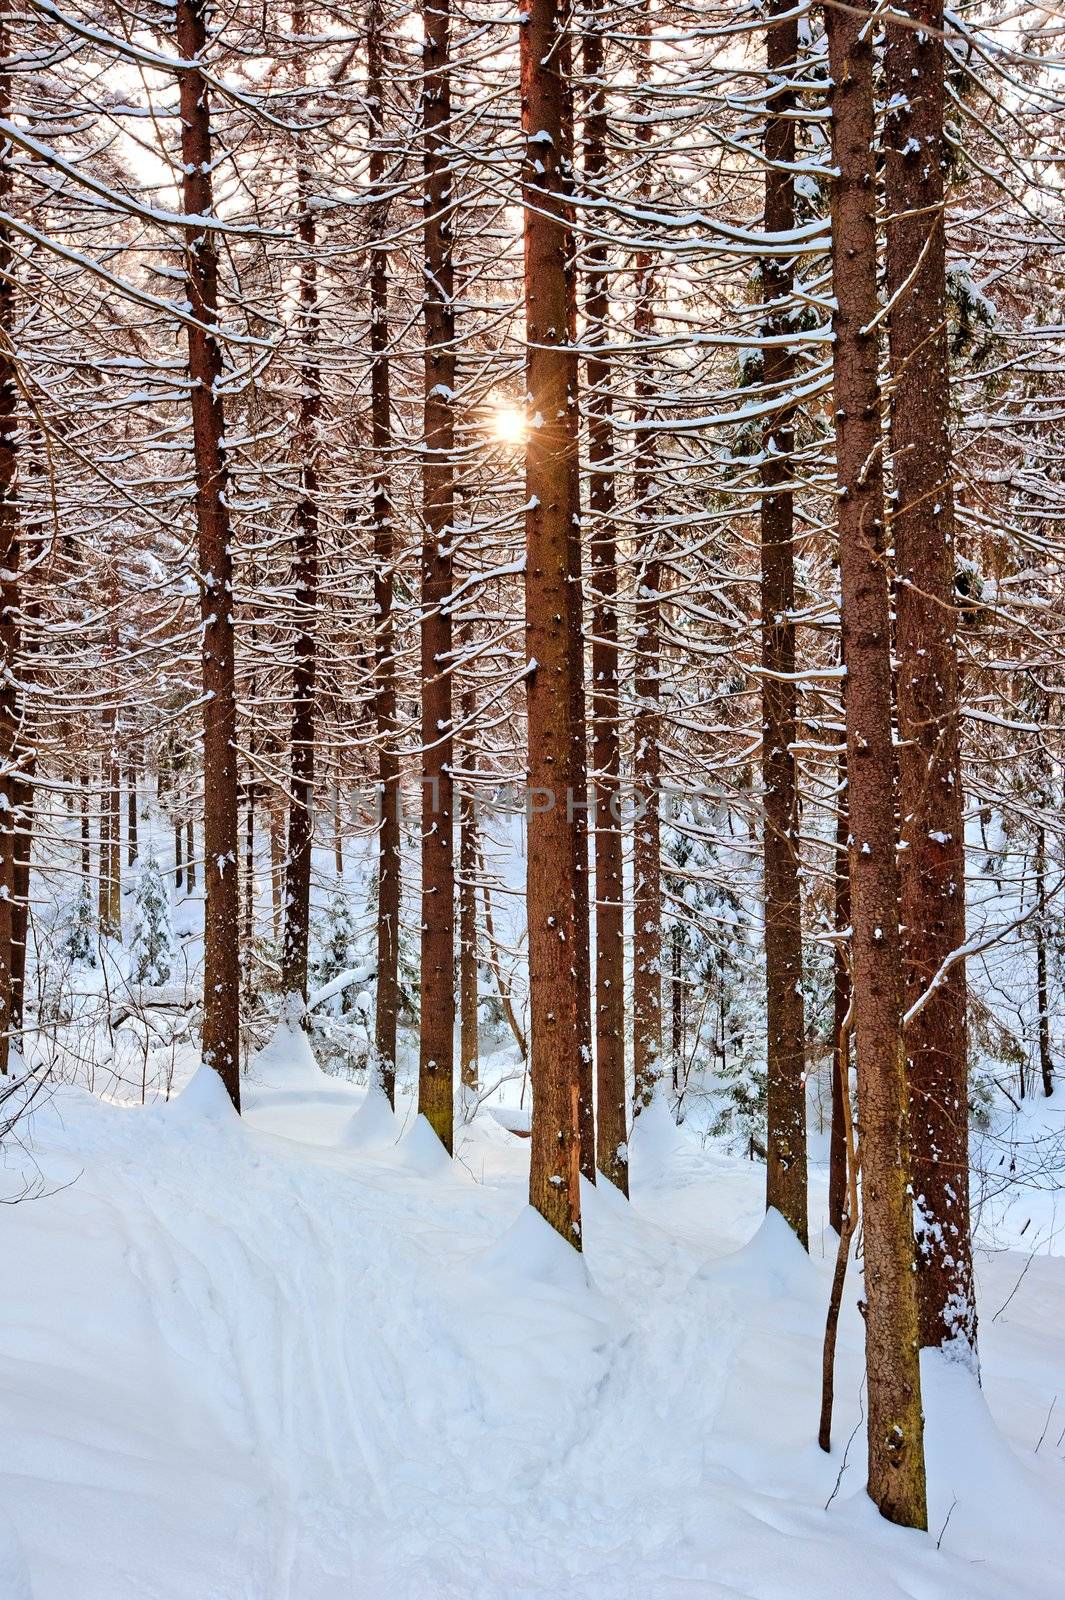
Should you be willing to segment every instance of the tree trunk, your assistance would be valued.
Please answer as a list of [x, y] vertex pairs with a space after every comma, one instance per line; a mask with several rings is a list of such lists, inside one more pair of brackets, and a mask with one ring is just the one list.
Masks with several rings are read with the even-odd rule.
[[1037, 907], [1035, 926], [1037, 976], [1038, 1044], [1041, 1077], [1045, 1098], [1053, 1095], [1053, 1064], [1050, 1041], [1048, 980], [1046, 946], [1046, 853], [1045, 830], [1041, 825], [1036, 832], [1035, 868], [1036, 872]]
[[[915, 1004], [949, 955], [966, 943], [964, 813], [959, 730], [959, 677], [955, 641], [953, 475], [950, 436], [950, 383], [946, 295], [944, 80], [943, 6], [940, 0], [902, 0], [916, 27], [887, 26], [885, 182], [888, 216], [886, 257], [892, 381], [891, 440], [893, 478], [900, 790], [902, 799], [900, 883], [905, 1008]], [[918, 1296], [922, 1347], [962, 1347], [973, 1366], [976, 1360], [976, 1315], [970, 1228], [966, 987], [964, 963], [957, 961], [906, 1030], [914, 1191], [918, 1224]]]
[[[476, 731], [477, 698], [474, 683], [467, 681], [460, 696], [461, 750], [460, 758], [461, 780], [459, 815], [459, 998], [460, 1020], [460, 1080], [464, 1104], [473, 1101], [479, 1088], [479, 1040], [478, 1035], [479, 975], [476, 893], [479, 847], [477, 823], [475, 778], [477, 766]], [[471, 625], [464, 623], [460, 633], [460, 655], [465, 655], [472, 641]]]
[[174, 823], [175, 873], [175, 885], [177, 889], [183, 887], [184, 878], [183, 867], [183, 845], [184, 827], [179, 818]]
[[527, 881], [532, 1078], [533, 1082], [530, 1201], [563, 1238], [581, 1249], [580, 1188], [580, 985], [576, 962], [577, 853], [574, 841], [575, 676], [579, 669], [568, 619], [572, 537], [577, 514], [572, 417], [574, 364], [569, 349], [568, 223], [565, 165], [568, 87], [559, 65], [561, 21], [556, 0], [531, 0], [520, 34], [521, 63], [526, 341], [526, 382], [531, 420], [526, 447], [526, 624], [529, 794]]
[[393, 609], [396, 551], [391, 500], [390, 466], [392, 446], [389, 350], [388, 251], [384, 244], [388, 220], [383, 190], [388, 175], [383, 144], [384, 70], [382, 0], [371, 0], [368, 18], [367, 61], [367, 100], [370, 190], [375, 199], [369, 210], [372, 491], [375, 633], [374, 699], [380, 816], [378, 836], [375, 1047], [381, 1083], [390, 1105], [394, 1106], [399, 986], [399, 925], [401, 898], [400, 764], [396, 746], [397, 703]]
[[[11, 972], [10, 1029], [12, 1036], [21, 1035], [24, 1020], [26, 967], [29, 931], [29, 893], [34, 812], [34, 789], [31, 780], [36, 765], [33, 751], [23, 748], [23, 775], [15, 786], [15, 834], [14, 841]], [[25, 746], [25, 729], [22, 740]]]
[[[651, 1103], [659, 1089], [662, 1071], [662, 942], [660, 701], [661, 691], [660, 589], [662, 580], [659, 531], [654, 522], [656, 450], [653, 433], [640, 426], [648, 422], [655, 388], [647, 344], [655, 337], [653, 260], [649, 252], [638, 252], [635, 262], [635, 421], [634, 518], [641, 531], [637, 543], [645, 553], [637, 575], [634, 615], [634, 685], [633, 771], [635, 798], [633, 830], [633, 966], [634, 1118]], [[640, 17], [641, 37], [636, 71], [638, 85], [645, 87], [649, 71], [649, 11], [645, 0]], [[651, 138], [647, 100], [638, 93], [636, 103], [640, 116], [636, 139], [644, 144]], [[641, 197], [649, 202], [649, 192], [641, 179]]]
[[101, 935], [107, 934], [109, 904], [108, 887], [110, 867], [110, 851], [108, 833], [110, 821], [106, 785], [106, 759], [101, 757], [97, 790], [98, 799], [96, 815], [97, 829], [97, 916]]
[[390, 1105], [394, 1105], [399, 985], [398, 971], [401, 865], [400, 770], [396, 744], [396, 695], [393, 616], [395, 546], [390, 487], [390, 464], [392, 443], [389, 355], [388, 286], [388, 253], [383, 243], [387, 230], [386, 203], [381, 194], [386, 177], [386, 158], [382, 143], [384, 92], [383, 24], [381, 0], [372, 0], [368, 20], [368, 66], [367, 89], [370, 189], [376, 198], [368, 213], [370, 238], [370, 299], [372, 492], [375, 628], [374, 707], [377, 739], [380, 818], [378, 835], [377, 974], [375, 1045], [381, 1083]]
[[91, 841], [89, 787], [89, 777], [83, 771], [80, 776], [81, 793], [80, 800], [81, 873], [84, 878], [89, 878], [91, 871]]
[[832, 259], [835, 302], [833, 359], [843, 648], [847, 671], [846, 705], [854, 1005], [865, 1243], [866, 1363], [868, 1390], [868, 1491], [885, 1518], [907, 1526], [927, 1526], [907, 1116], [907, 1092], [901, 1018], [902, 983], [895, 817], [895, 764], [892, 744], [890, 619], [886, 550], [876, 315], [878, 309], [874, 157], [875, 131], [871, 13], [864, 2], [851, 9], [825, 8], [832, 95]]
[[[17, 642], [16, 595], [8, 578], [0, 602], [0, 667], [0, 796], [3, 826], [0, 830], [0, 1073], [7, 1074], [12, 1020], [12, 958], [15, 850], [13, 789], [17, 733], [17, 715], [14, 659]], [[17, 423], [17, 384], [13, 350], [16, 312], [12, 254], [7, 226], [0, 221], [0, 569], [11, 572], [18, 536], [16, 427]], [[9, 35], [10, 0], [0, 0], [0, 116], [7, 118], [11, 115], [11, 80], [9, 66], [12, 50]], [[0, 158], [0, 214], [10, 212], [14, 187], [11, 144], [6, 142]]]
[[[659, 589], [662, 569], [654, 551], [638, 573], [634, 631], [637, 656], [634, 674], [635, 701], [633, 766], [634, 790], [633, 855], [633, 981], [634, 1117], [651, 1104], [659, 1087], [661, 1072], [661, 880], [660, 753], [660, 686]], [[636, 477], [637, 507], [647, 494], [648, 478], [644, 469]]]
[[423, 120], [425, 193], [424, 249], [425, 259], [424, 327], [425, 331], [423, 497], [424, 529], [421, 578], [422, 820], [421, 832], [422, 904], [419, 1091], [418, 1105], [449, 1153], [453, 1152], [455, 991], [454, 834], [452, 758], [452, 629], [449, 605], [452, 585], [451, 543], [454, 529], [454, 426], [452, 410], [455, 377], [452, 176], [450, 169], [450, 0], [426, 1], [423, 7], [424, 41]]
[[108, 771], [108, 795], [107, 800], [110, 817], [109, 834], [108, 908], [110, 925], [116, 937], [121, 937], [121, 777], [117, 748], [111, 747]]
[[255, 784], [250, 778], [246, 786], [244, 896], [244, 938], [245, 958], [249, 963], [254, 937], [255, 887]]
[[284, 849], [285, 825], [283, 806], [278, 795], [273, 795], [270, 804], [270, 834], [272, 929], [275, 943], [279, 942], [281, 936], [285, 880], [285, 853]]
[[[315, 212], [312, 207], [311, 178], [301, 138], [297, 136], [296, 162], [299, 258], [299, 293], [300, 397], [294, 442], [300, 477], [295, 516], [294, 597], [296, 628], [290, 745], [290, 788], [284, 934], [281, 963], [283, 991], [306, 1002], [310, 914], [310, 893], [314, 820], [315, 690], [317, 661], [318, 547], [318, 421], [322, 404], [318, 352], [318, 304]], [[301, 6], [293, 12], [293, 31], [302, 35], [304, 24]]]
[[589, 853], [588, 846], [588, 765], [584, 651], [583, 566], [579, 438], [579, 343], [573, 198], [574, 184], [573, 54], [571, 33], [565, 28], [559, 41], [559, 71], [566, 87], [562, 107], [561, 180], [567, 202], [566, 277], [567, 339], [570, 347], [566, 422], [569, 434], [566, 462], [572, 479], [567, 495], [573, 510], [569, 532], [569, 564], [566, 615], [573, 672], [570, 681], [572, 700], [570, 723], [571, 738], [572, 830], [575, 900], [573, 956], [577, 986], [577, 1016], [580, 1075], [579, 1096], [580, 1164], [582, 1176], [594, 1185], [596, 1178], [594, 1061], [591, 982]]
[[131, 764], [127, 771], [127, 865], [133, 868], [138, 858], [138, 799], [137, 770], [135, 765]]
[[[195, 850], [195, 828], [193, 820], [190, 816], [186, 823], [186, 889], [189, 894], [195, 893], [197, 885], [197, 874]], [[237, 859], [234, 853], [234, 866]], [[236, 924], [232, 933], [236, 932]]]
[[334, 864], [335, 873], [339, 883], [343, 884], [344, 872], [344, 838], [341, 794], [342, 788], [339, 775], [334, 778], [333, 787]]
[[673, 1066], [673, 1085], [675, 1095], [679, 1095], [682, 1087], [682, 1073], [684, 1054], [684, 986], [682, 959], [683, 955], [683, 931], [677, 924], [673, 930], [671, 942], [671, 985], [670, 989], [671, 1029], [670, 1049]]
[[[617, 532], [609, 358], [594, 347], [608, 343], [609, 297], [606, 244], [592, 234], [585, 250], [587, 282], [585, 301], [589, 484], [593, 602], [591, 658], [592, 692], [592, 764], [595, 798], [595, 1045], [598, 1110], [597, 1167], [623, 1193], [628, 1194], [627, 1113], [625, 1070], [623, 844], [620, 816], [620, 748], [618, 710]], [[583, 71], [589, 86], [584, 123], [584, 185], [591, 198], [601, 197], [606, 183], [608, 127], [603, 79], [605, 8], [601, 3], [587, 22], [583, 42]]]
[[[802, 906], [796, 762], [793, 754], [797, 714], [792, 483], [794, 439], [791, 400], [798, 365], [793, 346], [765, 344], [762, 375], [767, 394], [778, 406], [763, 428], [760, 518], [761, 550], [761, 679], [765, 952], [767, 1017], [767, 1128], [766, 1205], [779, 1211], [804, 1246], [808, 1244], [805, 1022], [802, 982]], [[794, 179], [796, 98], [792, 84], [798, 56], [799, 20], [787, 0], [771, 0], [766, 49], [769, 84], [765, 144], [765, 232], [785, 235], [795, 227]], [[761, 276], [766, 338], [792, 334], [794, 263], [788, 257], [763, 261]]]
[[460, 1076], [464, 1099], [476, 1096], [479, 1084], [478, 1006], [479, 1002], [476, 894], [478, 843], [476, 816], [476, 796], [472, 781], [476, 768], [476, 749], [470, 734], [475, 713], [475, 697], [471, 688], [462, 694], [461, 717], [464, 730], [462, 763], [463, 785], [460, 806], [459, 878], [459, 956], [460, 1034]]
[[834, 929], [836, 936], [833, 958], [832, 1106], [830, 1135], [828, 1212], [830, 1227], [842, 1235], [847, 1198], [848, 1164], [846, 1135], [848, 1108], [844, 1098], [850, 1095], [850, 1028], [847, 1023], [851, 1002], [851, 986], [846, 931], [850, 925], [849, 873], [847, 852], [848, 826], [845, 758], [841, 755], [838, 768], [840, 781], [837, 805], [834, 887]]
[[[18, 773], [14, 787], [15, 817], [11, 975], [11, 1033], [20, 1037], [24, 1023], [26, 971], [30, 923], [30, 880], [35, 809], [35, 779], [37, 771], [37, 718], [33, 689], [37, 674], [35, 659], [38, 646], [35, 629], [40, 613], [39, 591], [34, 585], [27, 594], [21, 568], [30, 576], [42, 556], [50, 522], [48, 502], [27, 521], [9, 561], [18, 587], [18, 628], [16, 638], [20, 690], [18, 702]], [[30, 457], [30, 473], [36, 480], [43, 477], [43, 466], [39, 458]], [[29, 620], [31, 633], [26, 637], [22, 619]]]
[[[100, 818], [99, 835], [99, 898], [98, 903], [101, 932], [106, 937], [117, 938], [121, 936], [120, 828], [120, 777], [116, 746], [116, 712], [113, 703], [105, 714], [106, 751], [101, 762]], [[117, 641], [113, 636], [111, 649], [117, 648]]]
[[822, 1395], [818, 1437], [819, 1447], [827, 1453], [831, 1450], [831, 1435], [834, 1395], [835, 1354], [839, 1317], [851, 1241], [858, 1221], [858, 1164], [850, 1102], [849, 1068], [851, 1020], [848, 1012], [842, 1022], [834, 1053], [834, 1063], [843, 1074], [834, 1087], [833, 1107], [839, 1107], [842, 1126], [844, 1197], [838, 1230], [839, 1239], [827, 1314], [822, 1356]]
[[[210, 229], [196, 222], [185, 228], [186, 293], [193, 319], [188, 328], [202, 633], [205, 887], [204, 1014], [202, 1044], [204, 1062], [219, 1072], [235, 1106], [239, 1111], [239, 976], [237, 852], [238, 833], [232, 539], [227, 498], [228, 476], [224, 453], [225, 422], [220, 384], [224, 364], [218, 335], [218, 276], [216, 243]], [[207, 0], [176, 0], [176, 42], [180, 59], [189, 64], [179, 71], [184, 211], [195, 218], [211, 217], [213, 165], [208, 84], [197, 63], [206, 45]]]

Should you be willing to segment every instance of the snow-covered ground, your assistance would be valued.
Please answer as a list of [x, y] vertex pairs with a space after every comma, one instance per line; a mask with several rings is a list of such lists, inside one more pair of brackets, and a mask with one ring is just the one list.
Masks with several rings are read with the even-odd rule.
[[353, 1085], [320, 1074], [301, 1035], [281, 1034], [253, 1066], [243, 1122], [232, 1114], [213, 1075], [201, 1072], [168, 1104], [121, 1107], [66, 1085], [41, 1098], [5, 1147], [3, 1190], [12, 1197], [33, 1181], [38, 1195], [0, 1210], [6, 1273], [0, 1328], [0, 1600], [558, 1600], [778, 1600], [830, 1595], [921, 1600], [1052, 1600], [1065, 1569], [1065, 1265], [1049, 1240], [980, 1254], [984, 1391], [937, 1359], [926, 1366], [931, 1531], [927, 1537], [884, 1524], [864, 1495], [858, 1276], [849, 1277], [838, 1367], [836, 1448], [829, 1458], [815, 1446], [822, 1330], [833, 1243], [817, 1237], [807, 1259], [777, 1220], [762, 1220], [762, 1168], [709, 1151], [667, 1121], [634, 1138], [632, 1205], [604, 1187], [585, 1191], [585, 1265], [525, 1205], [528, 1147], [483, 1108], [449, 1163], [405, 1100], [395, 1122]]

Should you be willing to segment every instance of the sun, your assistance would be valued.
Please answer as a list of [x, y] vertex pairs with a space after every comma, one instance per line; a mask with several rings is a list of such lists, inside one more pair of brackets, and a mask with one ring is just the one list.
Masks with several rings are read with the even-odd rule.
[[527, 426], [525, 415], [522, 409], [514, 405], [501, 405], [496, 408], [493, 414], [491, 425], [494, 436], [502, 445], [517, 446], [524, 444], [526, 438]]

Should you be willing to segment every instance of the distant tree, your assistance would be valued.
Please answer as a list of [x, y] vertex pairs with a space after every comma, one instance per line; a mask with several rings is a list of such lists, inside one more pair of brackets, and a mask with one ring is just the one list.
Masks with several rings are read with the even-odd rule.
[[130, 976], [134, 982], [163, 986], [169, 979], [173, 968], [174, 938], [171, 920], [170, 892], [153, 847], [149, 845], [140, 855], [135, 878], [133, 925], [129, 946]]
[[[318, 924], [317, 933], [318, 953], [311, 967], [314, 984], [320, 987], [359, 965], [362, 959], [357, 930], [349, 895], [340, 890], [331, 895], [326, 910]], [[349, 991], [343, 990], [339, 998], [340, 1011], [348, 1011], [350, 1003]]]
[[70, 915], [69, 929], [65, 941], [65, 949], [71, 960], [95, 966], [98, 936], [98, 927], [95, 902], [91, 881], [88, 876], [82, 876]]

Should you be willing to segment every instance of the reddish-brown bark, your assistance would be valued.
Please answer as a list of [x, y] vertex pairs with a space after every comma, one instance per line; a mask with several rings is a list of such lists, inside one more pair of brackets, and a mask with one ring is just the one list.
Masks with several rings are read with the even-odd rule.
[[425, 207], [423, 238], [425, 265], [424, 327], [425, 333], [421, 633], [422, 759], [420, 1027], [419, 1106], [450, 1154], [453, 1148], [455, 993], [455, 896], [452, 701], [451, 543], [454, 525], [454, 338], [453, 195], [449, 156], [450, 119], [450, 8], [446, 0], [424, 5], [423, 88], [422, 98]]
[[[627, 1101], [625, 1074], [624, 910], [623, 841], [620, 814], [620, 738], [618, 703], [617, 535], [610, 360], [595, 347], [609, 340], [609, 288], [606, 243], [593, 235], [585, 245], [585, 292], [587, 413], [591, 574], [593, 588], [591, 660], [592, 693], [591, 760], [595, 799], [595, 1050], [597, 1101], [597, 1166], [623, 1193], [628, 1194]], [[583, 41], [583, 72], [589, 88], [584, 117], [584, 188], [594, 199], [602, 195], [607, 171], [608, 120], [603, 80], [605, 8], [600, 5], [586, 23]]]
[[[634, 1117], [652, 1103], [661, 1078], [662, 981], [661, 976], [661, 893], [660, 626], [659, 588], [662, 570], [651, 534], [651, 551], [638, 569], [634, 635], [635, 645], [633, 751], [634, 806], [633, 835], [633, 967], [632, 990], [634, 1079]], [[644, 456], [634, 477], [638, 509], [649, 490], [649, 459]]]
[[377, 744], [380, 817], [377, 858], [377, 971], [375, 1046], [381, 1083], [390, 1105], [394, 1105], [399, 985], [399, 924], [401, 897], [400, 763], [396, 745], [396, 695], [393, 608], [396, 551], [390, 487], [392, 440], [389, 351], [388, 251], [383, 242], [387, 227], [386, 203], [380, 195], [386, 178], [386, 156], [382, 141], [384, 98], [384, 44], [381, 0], [372, 0], [368, 17], [367, 52], [367, 100], [370, 190], [375, 200], [368, 213], [370, 241], [369, 285], [370, 303], [372, 493], [375, 634], [374, 647], [374, 710]]
[[869, 1494], [887, 1519], [916, 1528], [927, 1523], [907, 1115], [907, 1092], [901, 1018], [902, 974], [896, 847], [890, 624], [877, 337], [877, 252], [873, 152], [875, 138], [872, 17], [864, 3], [845, 10], [829, 6], [825, 14], [832, 85], [832, 258], [835, 301], [833, 358], [843, 650], [847, 673], [846, 709], [853, 981], [864, 1237]]
[[[204, 1062], [219, 1072], [236, 1109], [240, 1104], [239, 1051], [238, 835], [232, 541], [226, 493], [228, 477], [223, 445], [225, 429], [221, 382], [223, 367], [218, 328], [218, 264], [214, 233], [198, 221], [185, 226], [186, 291], [192, 320], [187, 326], [202, 629], [203, 759], [205, 777], [204, 840], [206, 898], [202, 1051]], [[178, 72], [184, 209], [192, 218], [209, 218], [213, 212], [211, 131], [208, 83], [198, 64], [206, 45], [207, 0], [176, 0], [176, 46], [184, 67]]]
[[574, 181], [573, 63], [571, 35], [566, 28], [559, 43], [559, 66], [564, 88], [562, 114], [561, 174], [563, 191], [571, 203], [567, 206], [566, 279], [568, 340], [571, 344], [567, 418], [570, 440], [566, 458], [572, 481], [569, 493], [573, 510], [569, 540], [569, 580], [567, 588], [567, 624], [570, 636], [572, 710], [571, 714], [573, 806], [572, 810], [575, 890], [574, 961], [578, 992], [580, 1162], [582, 1175], [591, 1183], [596, 1182], [593, 1026], [592, 1022], [588, 824], [588, 766], [584, 647], [583, 568], [579, 442], [579, 377], [576, 260], [573, 207]]
[[1054, 1090], [1054, 1069], [1050, 1038], [1050, 1018], [1047, 960], [1046, 919], [1047, 900], [1046, 889], [1046, 842], [1045, 827], [1039, 826], [1036, 831], [1035, 865], [1036, 881], [1036, 908], [1035, 927], [1037, 994], [1037, 1033], [1040, 1074], [1044, 1097], [1052, 1097]]
[[138, 808], [137, 767], [131, 763], [127, 770], [127, 863], [131, 868], [138, 860]]
[[851, 1002], [850, 965], [846, 937], [851, 917], [847, 842], [849, 830], [847, 811], [845, 758], [841, 756], [839, 762], [840, 786], [837, 800], [836, 851], [834, 882], [834, 930], [836, 937], [833, 959], [833, 1019], [828, 1212], [829, 1224], [838, 1233], [842, 1233], [847, 1199], [847, 1146], [846, 1142], [847, 1108], [845, 1101], [850, 1092], [850, 1047], [851, 1029], [847, 1023]]
[[[792, 344], [765, 344], [762, 381], [777, 407], [764, 424], [761, 478], [761, 604], [763, 843], [767, 1035], [767, 1138], [766, 1205], [778, 1209], [805, 1247], [808, 1237], [804, 1002], [802, 988], [802, 934], [797, 771], [794, 754], [797, 708], [794, 608], [793, 425], [790, 398], [798, 366]], [[791, 82], [798, 54], [798, 19], [788, 0], [772, 0], [766, 46], [769, 81], [764, 213], [767, 234], [787, 234], [794, 228], [795, 94]], [[794, 265], [789, 257], [766, 257], [761, 272], [766, 337], [779, 338], [792, 332]]]
[[462, 730], [462, 786], [459, 823], [459, 988], [460, 1014], [460, 1078], [464, 1099], [476, 1097], [479, 1083], [478, 990], [478, 951], [476, 889], [479, 853], [474, 780], [477, 764], [475, 736], [476, 693], [469, 684], [462, 692], [460, 707]]
[[[921, 29], [887, 25], [885, 183], [888, 214], [886, 264], [890, 309], [891, 439], [894, 505], [891, 521], [896, 567], [896, 636], [902, 850], [900, 880], [905, 1006], [918, 1001], [946, 959], [966, 942], [964, 807], [959, 740], [959, 677], [955, 642], [954, 567], [954, 501], [950, 435], [950, 383], [946, 295], [944, 79], [943, 7], [940, 0], [904, 0], [902, 8]], [[913, 1178], [918, 1220], [918, 1294], [922, 1346], [964, 1345], [975, 1360], [976, 1319], [970, 1231], [966, 985], [964, 962], [956, 961], [906, 1029]]]
[[[0, 602], [0, 833], [0, 1072], [7, 1074], [12, 1023], [12, 956], [15, 863], [15, 769], [18, 726], [14, 669], [17, 646], [17, 597], [8, 578]], [[13, 260], [7, 226], [0, 222], [0, 569], [11, 571], [18, 540], [17, 465], [17, 385], [12, 349], [15, 325], [15, 286], [12, 272]], [[10, 41], [8, 36], [9, 0], [0, 0], [0, 117], [11, 115]], [[10, 144], [0, 154], [0, 212], [9, 212], [12, 203], [13, 179]]]
[[[101, 765], [101, 793], [100, 797], [98, 910], [101, 933], [109, 937], [121, 937], [120, 788], [120, 779], [117, 748], [116, 705], [113, 699], [104, 712], [104, 728], [106, 743]], [[112, 695], [116, 694], [114, 660], [118, 647], [117, 628], [112, 628], [107, 648], [110, 661], [110, 688]], [[117, 603], [117, 596], [113, 596], [113, 603]]]
[[[649, 426], [655, 387], [649, 346], [655, 335], [654, 268], [652, 253], [640, 250], [635, 259], [633, 332], [635, 341], [634, 421], [636, 425], [633, 512], [637, 526], [647, 531], [637, 536], [637, 571], [634, 616], [633, 828], [633, 962], [632, 995], [634, 1079], [633, 1118], [652, 1103], [662, 1076], [662, 1000], [661, 755], [661, 679], [660, 594], [663, 570], [660, 554], [660, 536], [655, 524], [656, 438]], [[648, 84], [650, 57], [650, 10], [645, 2], [640, 17], [641, 36], [636, 71], [640, 91]], [[651, 137], [650, 108], [646, 96], [639, 92], [636, 103], [640, 113], [636, 141], [646, 147]], [[640, 198], [649, 201], [646, 179], [641, 179]]]
[[[295, 451], [299, 474], [295, 521], [293, 576], [293, 609], [296, 621], [290, 740], [290, 785], [284, 931], [281, 965], [283, 990], [306, 1001], [310, 913], [310, 893], [314, 821], [319, 525], [318, 423], [322, 404], [318, 344], [317, 244], [315, 214], [311, 203], [310, 174], [302, 144], [296, 145], [299, 257], [299, 399], [295, 435]], [[294, 13], [294, 31], [303, 32], [302, 14]]]
[[249, 779], [244, 786], [246, 806], [245, 815], [244, 868], [244, 919], [243, 934], [246, 986], [250, 980], [250, 969], [252, 949], [254, 938], [255, 910], [255, 814], [256, 786], [254, 780]]
[[530, 412], [526, 459], [526, 619], [529, 805], [527, 889], [533, 1101], [530, 1201], [573, 1246], [580, 1249], [580, 987], [575, 960], [577, 889], [573, 831], [575, 674], [579, 671], [568, 617], [572, 535], [578, 513], [572, 455], [576, 441], [571, 422], [573, 363], [569, 348], [568, 222], [564, 171], [567, 85], [558, 65], [561, 21], [556, 0], [532, 0], [521, 28], [521, 64], [527, 388]]

